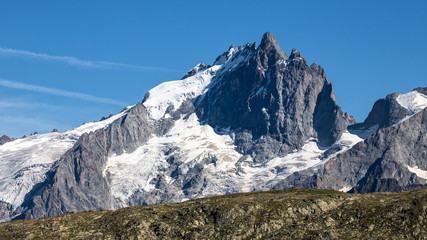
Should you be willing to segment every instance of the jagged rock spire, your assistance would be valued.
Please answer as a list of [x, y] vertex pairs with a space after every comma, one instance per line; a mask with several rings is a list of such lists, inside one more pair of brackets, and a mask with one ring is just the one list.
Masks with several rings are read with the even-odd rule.
[[282, 58], [287, 59], [288, 57], [279, 46], [276, 37], [269, 32], [266, 32], [263, 36], [260, 44], [257, 51], [261, 51], [266, 52], [270, 59], [271, 58], [280, 59]]
[[[271, 149], [270, 155], [275, 155], [279, 152], [285, 154], [303, 146], [306, 141], [312, 138], [317, 138], [321, 146], [328, 146], [334, 143], [345, 130], [349, 124], [353, 124], [354, 120], [344, 113], [340, 107], [335, 103], [332, 86], [326, 79], [323, 69], [314, 65], [310, 68], [297, 50], [293, 49], [292, 54], [293, 60], [291, 64], [285, 64], [288, 57], [279, 46], [277, 40], [271, 33], [267, 32], [263, 35], [261, 43], [257, 49], [249, 49], [244, 61], [234, 66], [232, 70], [216, 75], [208, 92], [196, 101], [196, 112], [201, 120], [211, 126], [236, 131], [236, 144], [241, 152], [259, 156], [256, 160], [264, 161], [270, 156], [260, 156], [261, 151], [257, 150], [258, 145], [249, 146], [248, 142], [259, 141], [263, 142], [265, 149]], [[243, 136], [238, 134], [244, 132]]]

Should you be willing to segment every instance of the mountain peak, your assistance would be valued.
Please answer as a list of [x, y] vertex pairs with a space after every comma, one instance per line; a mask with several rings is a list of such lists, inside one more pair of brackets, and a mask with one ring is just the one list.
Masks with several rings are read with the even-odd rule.
[[271, 44], [278, 45], [276, 37], [269, 32], [267, 32], [263, 34], [262, 39], [260, 45], [260, 47], [264, 45]]
[[293, 48], [291, 52], [291, 54], [289, 58], [292, 59], [298, 58], [302, 58], [302, 54], [297, 50], [294, 48]]
[[8, 142], [12, 141], [15, 139], [8, 137], [10, 136], [4, 135], [0, 137], [0, 145], [1, 145]]
[[263, 36], [260, 44], [258, 50], [263, 50], [268, 53], [273, 51], [278, 53], [280, 57], [285, 57], [285, 55], [287, 59], [287, 56], [282, 50], [279, 46], [277, 41], [276, 37], [269, 32], [266, 32]]

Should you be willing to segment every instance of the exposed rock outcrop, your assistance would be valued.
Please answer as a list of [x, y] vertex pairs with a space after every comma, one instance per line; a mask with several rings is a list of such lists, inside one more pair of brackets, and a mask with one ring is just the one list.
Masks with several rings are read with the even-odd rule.
[[[258, 160], [263, 161], [271, 156], [283, 155], [300, 148], [309, 138], [318, 138], [320, 146], [330, 146], [349, 125], [355, 122], [353, 118], [344, 112], [335, 102], [332, 86], [327, 80], [324, 70], [315, 64], [308, 66], [307, 62], [297, 50], [293, 49], [289, 58], [280, 48], [275, 37], [269, 33], [265, 33], [259, 46], [255, 49], [255, 44], [248, 44], [234, 56], [230, 50], [220, 56], [229, 56], [233, 68], [226, 68], [214, 77], [207, 93], [196, 99], [196, 112], [201, 120], [214, 127], [221, 129], [229, 129], [236, 133], [236, 143], [243, 154], [262, 155]], [[269, 154], [261, 154], [259, 149], [271, 149]]]
[[112, 200], [109, 187], [108, 177], [104, 176], [103, 172], [108, 156], [114, 154], [120, 154], [126, 151], [133, 151], [138, 146], [147, 141], [154, 129], [147, 117], [146, 111], [143, 105], [139, 103], [132, 108], [127, 115], [115, 121], [105, 129], [101, 129], [87, 134], [83, 134], [73, 148], [63, 155], [56, 165], [47, 173], [48, 177], [36, 194], [30, 197], [22, 206], [27, 209], [19, 218], [36, 218], [64, 214], [62, 213], [100, 209], [112, 209]]
[[350, 129], [365, 129], [370, 128], [374, 126], [378, 126], [378, 128], [382, 128], [390, 126], [397, 123], [406, 116], [412, 115], [410, 111], [399, 104], [396, 99], [399, 95], [398, 93], [389, 94], [386, 98], [377, 100], [373, 106], [368, 116], [363, 123], [357, 124], [350, 126]]
[[13, 141], [14, 139], [6, 135], [4, 135], [0, 137], [0, 145], [4, 145], [2, 144]]
[[422, 169], [426, 169], [427, 165], [427, 108], [396, 126], [391, 126], [381, 129], [373, 135], [369, 137], [364, 141], [357, 144], [352, 148], [335, 159], [329, 161], [323, 166], [295, 173], [277, 185], [276, 184], [275, 189], [291, 188], [318, 188], [341, 189], [350, 187], [354, 187], [353, 192], [397, 191], [417, 184], [426, 185], [426, 179], [418, 177], [416, 173], [410, 171], [408, 167]]

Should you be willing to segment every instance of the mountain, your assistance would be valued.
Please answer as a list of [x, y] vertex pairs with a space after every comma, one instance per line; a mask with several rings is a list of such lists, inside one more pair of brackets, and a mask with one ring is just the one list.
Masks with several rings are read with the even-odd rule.
[[228, 52], [221, 55], [213, 65], [223, 64], [212, 81], [207, 92], [197, 98], [195, 102], [196, 112], [201, 122], [216, 128], [234, 132], [236, 136], [236, 145], [243, 154], [255, 155], [255, 162], [264, 162], [276, 156], [283, 156], [303, 146], [308, 139], [317, 138], [320, 146], [328, 146], [336, 142], [349, 125], [354, 123], [354, 119], [344, 112], [335, 102], [332, 86], [327, 80], [324, 70], [315, 64], [308, 66], [307, 62], [297, 50], [293, 49], [289, 58], [279, 47], [276, 38], [268, 32], [263, 37], [261, 43], [257, 49], [254, 44], [248, 44], [237, 49], [230, 48]]
[[[364, 141], [357, 143], [354, 147], [337, 157], [320, 166], [294, 173], [273, 188], [278, 189], [291, 187], [343, 189], [361, 193], [383, 191], [397, 191], [419, 187], [427, 187], [427, 167], [427, 96], [421, 93], [427, 88], [420, 88], [406, 94], [392, 94], [376, 102], [366, 120], [362, 123], [349, 127], [357, 133], [361, 128], [380, 129]], [[386, 117], [380, 118], [381, 115]]]
[[427, 190], [408, 192], [372, 194], [350, 194], [327, 190], [299, 190], [294, 190], [267, 192], [245, 193], [199, 199], [176, 204], [163, 204], [125, 208], [114, 211], [94, 211], [68, 214], [60, 216], [33, 220], [21, 220], [0, 224], [0, 239], [7, 239], [111, 239], [300, 239], [424, 239], [427, 235]]
[[1, 145], [5, 143], [13, 141], [15, 139], [8, 137], [10, 136], [4, 135], [0, 137], [0, 145]]
[[127, 108], [118, 114], [97, 122], [88, 123], [69, 131], [35, 135], [3, 144], [0, 149], [0, 219], [4, 221], [23, 218], [37, 218], [81, 211], [119, 208], [138, 205], [179, 202], [191, 199], [233, 193], [298, 187], [321, 188], [360, 192], [396, 190], [423, 186], [427, 178], [424, 109], [427, 105], [426, 88], [419, 88], [407, 94], [393, 94], [376, 102], [367, 119], [362, 123], [357, 123], [335, 103], [332, 85], [327, 79], [324, 69], [315, 64], [309, 65], [300, 52], [293, 49], [289, 56], [283, 52], [273, 34], [265, 33], [258, 48], [255, 43], [231, 48], [218, 56], [212, 65], [201, 63], [186, 73], [181, 80], [162, 83], [145, 94], [143, 101]]

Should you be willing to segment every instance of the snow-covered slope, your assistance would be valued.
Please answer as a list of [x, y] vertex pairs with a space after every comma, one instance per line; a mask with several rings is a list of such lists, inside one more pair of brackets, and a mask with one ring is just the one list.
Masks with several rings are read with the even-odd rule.
[[[156, 182], [152, 180], [161, 176], [166, 179], [166, 185], [173, 187], [175, 180], [163, 171], [171, 165], [167, 162], [170, 156], [180, 160], [179, 172], [183, 175], [197, 164], [202, 164], [207, 158], [213, 160], [204, 166], [205, 176], [205, 186], [202, 191], [198, 193], [196, 197], [203, 197], [238, 192], [246, 192], [256, 190], [268, 190], [278, 182], [293, 173], [325, 162], [350, 148], [358, 142], [363, 140], [356, 135], [346, 132], [334, 146], [342, 149], [329, 157], [323, 157], [324, 152], [329, 148], [319, 148], [315, 139], [306, 143], [302, 149], [281, 158], [274, 158], [266, 164], [255, 165], [250, 156], [244, 156], [237, 151], [232, 139], [229, 135], [216, 133], [213, 128], [208, 125], [201, 125], [195, 113], [188, 117], [179, 119], [171, 130], [163, 136], [152, 136], [148, 143], [133, 152], [112, 156], [108, 160], [104, 173], [111, 181], [111, 190], [115, 200], [115, 207], [125, 207], [134, 193], [141, 191], [149, 193], [155, 189]], [[181, 193], [181, 197], [174, 201], [186, 200], [185, 196]], [[173, 145], [174, 151], [170, 150]]]
[[[115, 200], [115, 208], [129, 206], [134, 195], [143, 192], [149, 195], [156, 195], [157, 185], [160, 178], [165, 185], [161, 191], [172, 189], [180, 191], [172, 201], [181, 201], [189, 198], [183, 191], [182, 187], [175, 187], [178, 180], [171, 176], [171, 164], [169, 159], [173, 158], [178, 164], [176, 171], [181, 175], [185, 175], [198, 164], [203, 164], [203, 173], [198, 173], [203, 179], [203, 186], [200, 191], [191, 196], [191, 198], [257, 190], [267, 190], [294, 172], [303, 170], [325, 162], [350, 148], [355, 144], [364, 140], [355, 134], [345, 132], [337, 142], [329, 148], [319, 148], [316, 139], [311, 139], [300, 150], [296, 149], [293, 153], [272, 159], [265, 164], [255, 164], [252, 158], [237, 151], [234, 142], [234, 136], [232, 132], [218, 132], [207, 124], [201, 124], [196, 114], [192, 113], [175, 121], [173, 127], [163, 136], [152, 135], [148, 142], [133, 152], [109, 156], [106, 167], [103, 173], [110, 181], [111, 192]], [[207, 91], [213, 77], [217, 74], [221, 74], [227, 71], [232, 71], [249, 57], [244, 48], [231, 48], [218, 59], [213, 66], [183, 80], [167, 82], [160, 85], [149, 91], [143, 104], [147, 109], [149, 116], [154, 122], [159, 121], [163, 118], [170, 118], [168, 111], [177, 110], [183, 102], [201, 95]], [[325, 152], [331, 148], [338, 149], [335, 153], [325, 156]]]
[[150, 118], [157, 120], [163, 117], [165, 117], [166, 111], [170, 111], [177, 110], [185, 100], [194, 98], [204, 93], [212, 78], [221, 65], [216, 65], [194, 75], [182, 80], [171, 81], [163, 83], [152, 89], [148, 92], [143, 104], [147, 108]]
[[127, 114], [131, 106], [129, 106], [120, 113], [98, 122], [92, 122], [86, 123], [72, 130], [60, 133], [55, 132], [44, 134], [37, 134], [26, 138], [18, 139], [0, 146], [0, 200], [11, 204], [16, 207], [22, 204], [26, 195], [36, 184], [44, 181], [46, 173], [57, 160], [69, 149], [73, 146], [73, 145], [83, 133], [88, 133], [107, 126], [117, 119]]
[[411, 92], [404, 94], [399, 95], [396, 100], [403, 107], [407, 109], [413, 113], [414, 114], [418, 113], [426, 107], [427, 107], [427, 96], [417, 91], [411, 91]]

